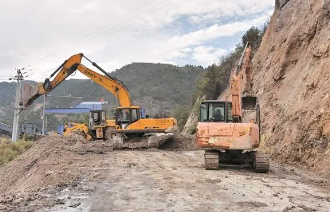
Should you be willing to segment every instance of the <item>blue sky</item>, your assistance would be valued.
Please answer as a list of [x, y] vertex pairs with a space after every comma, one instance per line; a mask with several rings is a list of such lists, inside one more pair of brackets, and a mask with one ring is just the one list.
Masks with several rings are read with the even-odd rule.
[[[218, 63], [220, 57], [229, 53], [241, 39], [244, 32], [253, 26], [262, 26], [270, 17], [274, 8], [275, 0], [192, 0], [188, 1], [176, 0], [114, 0], [110, 1], [104, 0], [32, 0], [23, 2], [18, 0], [5, 0], [1, 2], [0, 13], [0, 27], [7, 30], [0, 34], [1, 41], [0, 46], [2, 50], [0, 54], [0, 80], [15, 73], [15, 69], [31, 65], [31, 70], [27, 79], [42, 81], [66, 59], [74, 54], [82, 52], [94, 61], [98, 62], [105, 70], [112, 71], [132, 62], [157, 62], [170, 63], [178, 65], [192, 64], [206, 67], [213, 63]], [[74, 78], [84, 78], [84, 76], [77, 74]]]

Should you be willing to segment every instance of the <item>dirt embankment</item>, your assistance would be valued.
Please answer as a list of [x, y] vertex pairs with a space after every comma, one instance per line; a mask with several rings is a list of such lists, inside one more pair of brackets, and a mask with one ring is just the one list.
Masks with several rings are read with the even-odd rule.
[[271, 18], [270, 23], [261, 45], [253, 60], [253, 89], [259, 98], [262, 110], [263, 133], [266, 144], [266, 148], [272, 156], [280, 161], [305, 165], [317, 172], [330, 176], [330, 89], [330, 24], [330, 8], [329, 1], [319, 0], [296, 1], [292, 0], [277, 0], [275, 12]]
[[[26, 211], [34, 211], [40, 208], [57, 204], [63, 204], [61, 199], [55, 198], [52, 194], [60, 191], [68, 187], [79, 187], [82, 179], [88, 177], [93, 179], [95, 174], [91, 169], [95, 169], [103, 163], [105, 154], [113, 151], [112, 145], [106, 141], [96, 141], [88, 142], [82, 135], [74, 134], [66, 139], [60, 137], [54, 136], [45, 137], [40, 140], [30, 149], [0, 169], [0, 211], [21, 211], [22, 207]], [[192, 150], [196, 148], [194, 140], [190, 137], [175, 134], [163, 144], [159, 148], [166, 150]]]
[[[99, 154], [94, 153], [103, 153], [107, 151], [103, 143], [92, 143], [86, 144], [84, 138], [78, 137], [72, 137], [69, 139], [65, 139], [53, 136], [44, 138], [39, 141], [30, 149], [0, 169], [0, 211], [20, 211], [16, 208], [25, 208], [26, 211], [33, 211], [45, 205], [59, 204], [58, 200], [41, 194], [51, 189], [55, 190], [68, 186], [72, 186], [77, 184], [82, 176], [85, 174], [83, 170], [77, 169], [71, 169], [70, 167], [75, 166], [79, 167], [87, 164], [94, 165], [89, 161], [93, 158], [97, 158]], [[89, 154], [91, 151], [94, 155]]]

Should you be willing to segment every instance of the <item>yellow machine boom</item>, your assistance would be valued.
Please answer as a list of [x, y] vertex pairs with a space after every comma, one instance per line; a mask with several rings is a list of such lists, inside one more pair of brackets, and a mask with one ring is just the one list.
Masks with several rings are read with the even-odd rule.
[[[77, 70], [113, 94], [118, 100], [119, 107], [116, 110], [116, 120], [105, 120], [106, 115], [104, 111], [90, 111], [89, 130], [93, 132], [93, 137], [98, 139], [102, 138], [107, 139], [111, 133], [111, 136], [121, 133], [121, 134], [125, 133], [126, 138], [128, 134], [139, 135], [143, 135], [146, 133], [165, 132], [169, 128], [177, 125], [177, 122], [175, 118], [162, 118], [152, 119], [144, 117], [143, 114], [142, 107], [133, 105], [127, 88], [123, 82], [111, 76], [99, 66], [80, 53], [72, 56], [68, 59], [64, 61], [64, 63], [51, 74], [50, 78], [45, 79], [44, 83], [38, 83], [36, 87], [25, 83], [22, 93], [22, 104], [25, 108], [32, 104], [35, 99], [42, 95], [48, 94], [51, 91]], [[91, 62], [94, 67], [101, 71], [104, 75], [98, 73], [81, 64], [83, 58]]]
[[[30, 105], [37, 98], [42, 95], [47, 94], [55, 88], [60, 84], [67, 78], [77, 70], [112, 93], [118, 100], [120, 106], [126, 107], [131, 106], [131, 101], [130, 96], [126, 87], [121, 81], [117, 79], [112, 77], [105, 71], [94, 62], [92, 62], [81, 53], [72, 56], [63, 63], [57, 70], [52, 73], [50, 77], [56, 76], [51, 82], [47, 77], [43, 83], [38, 83], [36, 92], [33, 94], [23, 95], [22, 103], [25, 107]], [[96, 67], [106, 75], [104, 76], [88, 68], [81, 64], [81, 61], [83, 57], [89, 61]], [[26, 90], [30, 90], [28, 87]]]

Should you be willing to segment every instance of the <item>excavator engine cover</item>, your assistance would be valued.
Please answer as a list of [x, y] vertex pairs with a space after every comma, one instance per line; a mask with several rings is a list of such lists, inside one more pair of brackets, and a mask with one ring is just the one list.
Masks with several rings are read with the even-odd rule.
[[255, 110], [257, 103], [257, 97], [251, 96], [244, 96], [246, 97], [242, 97], [242, 109], [245, 110]]

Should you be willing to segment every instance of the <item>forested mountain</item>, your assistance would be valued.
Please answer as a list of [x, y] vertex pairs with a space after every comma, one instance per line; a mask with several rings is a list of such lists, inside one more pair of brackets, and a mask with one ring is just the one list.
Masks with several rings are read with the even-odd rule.
[[[134, 105], [140, 105], [146, 108], [148, 114], [153, 115], [161, 113], [172, 113], [173, 110], [181, 105], [191, 104], [192, 95], [198, 83], [205, 73], [204, 67], [188, 65], [181, 67], [168, 64], [140, 63], [132, 63], [110, 73], [111, 76], [123, 81], [128, 88], [132, 98]], [[117, 101], [112, 94], [94, 82], [88, 79], [78, 80], [80, 79], [71, 79], [65, 81], [52, 91], [49, 95], [69, 95], [77, 97], [83, 97], [83, 99], [48, 97], [46, 102], [46, 108], [62, 108], [71, 107], [78, 104], [83, 101], [98, 101], [102, 98], [110, 103], [105, 106], [108, 111], [118, 106]], [[0, 85], [0, 122], [11, 124], [13, 117], [14, 98], [15, 94], [16, 83], [1, 82]], [[40, 117], [43, 99], [41, 97], [34, 102], [32, 107], [27, 111], [23, 111], [21, 120], [27, 119], [25, 121], [35, 122], [40, 126], [41, 124]], [[48, 114], [48, 124], [51, 128], [55, 129], [58, 124], [68, 119], [64, 117], [57, 121], [52, 114]], [[80, 121], [78, 120], [73, 120], [70, 117], [70, 121]], [[31, 84], [36, 82], [27, 82]]]

